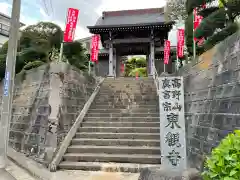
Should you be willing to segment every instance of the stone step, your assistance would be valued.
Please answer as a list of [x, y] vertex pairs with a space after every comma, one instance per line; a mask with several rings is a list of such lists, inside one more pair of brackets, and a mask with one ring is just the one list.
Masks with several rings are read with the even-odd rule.
[[131, 92], [132, 90], [136, 90], [137, 92], [156, 91], [156, 87], [154, 83], [150, 83], [144, 84], [143, 85], [138, 83], [138, 84], [129, 83], [125, 83], [119, 84], [121, 83], [114, 83], [116, 84], [112, 83], [114, 84], [110, 84], [103, 86], [101, 86], [100, 91], [110, 91], [127, 92]]
[[95, 153], [68, 153], [64, 155], [63, 158], [64, 161], [77, 162], [81, 161], [82, 162], [107, 162], [134, 163], [142, 163], [146, 164], [148, 163], [155, 164], [159, 164], [161, 163], [161, 159], [160, 155], [156, 155], [140, 154], [129, 155], [123, 154], [113, 154]]
[[160, 146], [156, 147], [138, 146], [94, 146], [72, 145], [73, 146], [69, 146], [67, 150], [68, 153], [94, 153], [119, 154], [145, 154], [156, 155], [160, 155]]
[[147, 127], [149, 128], [143, 127], [112, 127], [82, 127], [78, 129], [78, 132], [89, 132], [96, 133], [94, 132], [111, 133], [160, 133], [160, 131], [159, 127]]
[[[97, 126], [104, 127], [160, 127], [160, 122], [137, 122], [139, 121], [134, 122], [130, 121], [132, 122], [105, 122], [101, 120], [104, 118], [99, 119], [102, 121], [94, 121], [88, 122], [90, 121], [83, 122], [82, 127], [94, 127], [92, 126], [99, 127]], [[140, 116], [139, 118], [141, 118]]]
[[160, 165], [158, 164], [145, 164], [127, 163], [107, 163], [101, 162], [103, 163], [97, 162], [93, 162], [95, 161], [89, 162], [76, 162], [64, 161], [59, 164], [59, 168], [62, 169], [71, 170], [75, 170], [94, 171], [115, 172], [123, 172], [138, 173], [142, 171], [143, 169], [151, 167], [156, 168], [160, 168]]
[[146, 139], [159, 140], [160, 136], [160, 133], [87, 133], [77, 132], [75, 137], [78, 138], [86, 138], [103, 139]]
[[123, 80], [118, 79], [114, 80], [105, 80], [103, 84], [106, 85], [106, 84], [117, 83], [124, 83], [122, 84], [126, 83], [137, 84], [142, 83], [142, 84], [146, 83], [144, 84], [149, 83], [154, 83], [154, 81], [150, 79], [133, 79]]
[[[159, 123], [160, 119], [159, 117], [143, 117], [145, 116], [141, 117], [140, 116], [138, 117], [102, 117], [98, 116], [100, 117], [86, 117], [84, 118], [84, 122], [87, 122], [98, 121], [110, 123], [110, 122], [114, 123], [115, 122], [119, 123], [132, 122], [136, 122], [147, 123], [151, 122], [155, 123]], [[154, 127], [153, 125], [152, 127]]]
[[154, 85], [154, 81], [150, 80], [139, 80], [133, 79], [135, 80], [130, 80], [118, 81], [120, 80], [105, 81], [103, 84], [104, 86], [109, 85], [119, 84], [124, 85], [130, 84], [131, 85], [137, 85], [142, 84], [144, 85], [149, 84], [153, 85], [152, 84]]
[[[96, 98], [95, 98], [94, 102], [113, 102], [117, 103], [119, 102], [123, 102], [127, 101], [128, 103], [129, 99], [128, 98], [117, 96], [111, 97], [113, 96], [108, 97], [100, 96]], [[156, 97], [152, 97], [140, 98], [135, 98], [135, 97], [132, 99], [130, 99], [131, 102], [136, 103], [146, 103], [144, 102], [158, 103], [159, 101], [160, 100]]]
[[116, 106], [114, 107], [119, 106], [125, 106], [129, 104], [129, 105], [138, 106], [148, 105], [149, 107], [149, 105], [156, 106], [158, 105], [158, 102], [156, 101], [142, 101], [132, 102], [128, 102], [127, 98], [126, 100], [115, 102], [117, 101], [94, 101], [93, 107], [96, 106], [103, 105]]
[[[97, 96], [94, 101], [97, 102], [102, 102], [111, 101], [115, 102], [127, 100], [129, 99], [128, 97], [124, 97], [120, 95], [116, 95], [112, 96], [108, 95], [109, 96], [105, 95], [107, 96]], [[159, 100], [157, 96], [150, 96], [142, 97], [144, 96], [139, 97], [133, 96], [135, 97], [130, 97], [130, 100], [136, 102], [143, 102], [147, 101], [152, 102], [159, 102]]]
[[160, 140], [141, 139], [103, 139], [79, 138], [73, 138], [72, 143], [72, 145], [87, 145], [104, 146], [160, 146]]
[[130, 103], [131, 104], [126, 103], [125, 105], [121, 104], [122, 105], [114, 105], [102, 104], [98, 104], [92, 103], [91, 107], [89, 108], [92, 109], [126, 109], [124, 110], [128, 109], [130, 110], [145, 109], [153, 109], [157, 110], [159, 109], [158, 106], [159, 108], [158, 104], [154, 105], [141, 104], [141, 105], [132, 104]]
[[[107, 91], [101, 91], [100, 89], [99, 93], [98, 93], [96, 98], [101, 97], [124, 97], [126, 98], [130, 95], [136, 97], [136, 99], [141, 99], [140, 96], [149, 96], [155, 98], [157, 98], [157, 92], [155, 90], [145, 91], [144, 92], [142, 91], [134, 90], [131, 92], [126, 93], [122, 92], [120, 94], [120, 90], [119, 92], [109, 90]], [[127, 95], [128, 93], [128, 96]]]
[[125, 117], [123, 118], [134, 117], [159, 117], [159, 113], [133, 113], [129, 112], [125, 113], [105, 113], [107, 112], [100, 113], [96, 113], [90, 112], [92, 113], [87, 113], [85, 117], [102, 117], [106, 118], [107, 117], [116, 118], [123, 117], [121, 118]]
[[106, 106], [91, 107], [88, 111], [88, 113], [110, 113], [108, 114], [115, 113], [159, 113], [159, 108], [155, 106], [156, 107], [150, 107], [144, 108], [144, 107], [128, 108], [115, 108], [111, 107], [104, 105]]

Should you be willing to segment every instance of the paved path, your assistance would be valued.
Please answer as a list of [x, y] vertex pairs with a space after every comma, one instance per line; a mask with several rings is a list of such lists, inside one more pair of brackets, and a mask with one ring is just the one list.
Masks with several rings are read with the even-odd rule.
[[[139, 174], [137, 173], [118, 173], [102, 172], [74, 171], [59, 171], [55, 173], [52, 173], [52, 177], [51, 180], [138, 180]], [[28, 172], [24, 170], [12, 162], [9, 162], [9, 166], [7, 167], [7, 171], [11, 174], [18, 180], [39, 180], [35, 178], [28, 174]]]
[[36, 179], [32, 177], [32, 176], [28, 174], [28, 172], [24, 170], [15, 164], [11, 161], [9, 161], [8, 166], [6, 169], [10, 174], [18, 180], [36, 180]]

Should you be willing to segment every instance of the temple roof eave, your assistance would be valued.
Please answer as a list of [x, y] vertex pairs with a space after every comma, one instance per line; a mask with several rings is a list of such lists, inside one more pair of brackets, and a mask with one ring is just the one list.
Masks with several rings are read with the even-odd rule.
[[121, 30], [136, 29], [140, 28], [143, 29], [147, 29], [156, 28], [160, 29], [159, 28], [163, 29], [168, 28], [166, 29], [171, 29], [172, 27], [175, 23], [176, 22], [173, 21], [169, 22], [163, 22], [151, 23], [133, 24], [128, 24], [110, 25], [103, 25], [87, 26], [91, 33], [93, 33], [93, 31], [102, 31], [117, 30]]

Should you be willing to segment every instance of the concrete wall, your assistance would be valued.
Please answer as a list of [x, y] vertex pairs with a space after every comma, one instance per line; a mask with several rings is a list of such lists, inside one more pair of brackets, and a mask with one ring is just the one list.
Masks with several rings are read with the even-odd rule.
[[49, 164], [64, 138], [69, 130], [86, 102], [96, 86], [96, 80], [84, 74], [70, 65], [62, 63], [54, 64], [41, 66], [38, 68], [28, 71], [24, 74], [17, 75], [15, 82], [15, 92], [13, 104], [13, 110], [10, 130], [9, 143], [14, 149], [23, 153], [37, 161], [47, 165]]
[[212, 148], [217, 146], [220, 140], [235, 129], [240, 129], [240, 51], [240, 32], [238, 32], [216, 46], [202, 55], [192, 63], [187, 65], [179, 74], [184, 76], [185, 96], [185, 105], [187, 128], [187, 145], [190, 165], [199, 168], [201, 167], [202, 157], [209, 154]]

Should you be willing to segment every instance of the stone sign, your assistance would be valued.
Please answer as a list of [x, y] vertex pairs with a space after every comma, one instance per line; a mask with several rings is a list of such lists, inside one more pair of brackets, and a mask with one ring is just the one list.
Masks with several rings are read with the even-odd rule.
[[160, 115], [160, 134], [162, 163], [161, 163], [164, 169], [176, 171], [184, 171], [187, 167], [186, 147], [185, 132], [185, 128], [184, 105], [184, 94], [183, 77], [159, 77], [159, 87], [160, 91], [159, 95]]

